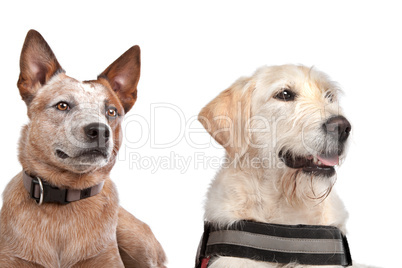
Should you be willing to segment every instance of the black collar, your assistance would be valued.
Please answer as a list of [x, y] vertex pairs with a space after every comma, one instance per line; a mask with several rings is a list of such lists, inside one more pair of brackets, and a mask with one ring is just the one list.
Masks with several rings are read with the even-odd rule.
[[201, 240], [197, 255], [196, 264], [196, 268], [204, 268], [208, 267], [208, 262], [211, 257], [224, 256], [252, 259], [258, 261], [287, 264], [294, 262], [306, 265], [335, 265], [348, 266], [352, 265], [351, 257], [347, 240], [338, 228], [330, 226], [308, 225], [286, 225], [263, 223], [243, 220], [224, 228], [219, 228], [208, 222], [205, 223], [203, 236]]
[[40, 205], [43, 203], [53, 203], [66, 204], [93, 196], [101, 192], [104, 182], [102, 182], [94, 186], [84, 189], [80, 190], [74, 189], [61, 189], [57, 187], [53, 186], [44, 180], [38, 177], [32, 177], [27, 174], [23, 170], [23, 183], [31, 198], [33, 198]]

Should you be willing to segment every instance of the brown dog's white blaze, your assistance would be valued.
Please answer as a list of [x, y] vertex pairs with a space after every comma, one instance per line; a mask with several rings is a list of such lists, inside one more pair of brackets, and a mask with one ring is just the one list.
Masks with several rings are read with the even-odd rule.
[[37, 90], [42, 86], [56, 73], [63, 70], [62, 69], [50, 47], [40, 33], [34, 30], [30, 30], [27, 35], [22, 50], [20, 60], [20, 75], [17, 84], [22, 98], [28, 106], [30, 102], [31, 102]]
[[108, 124], [112, 127], [114, 145], [110, 162], [106, 167], [111, 167], [114, 165], [118, 151], [122, 143], [122, 136], [121, 121], [123, 116], [132, 108], [136, 101], [137, 97], [137, 87], [139, 80], [141, 71], [141, 60], [140, 47], [136, 45], [130, 48], [110, 65], [99, 75], [97, 80], [87, 81], [84, 83], [96, 83], [100, 84], [105, 88], [108, 104], [112, 104], [117, 108], [119, 116]]

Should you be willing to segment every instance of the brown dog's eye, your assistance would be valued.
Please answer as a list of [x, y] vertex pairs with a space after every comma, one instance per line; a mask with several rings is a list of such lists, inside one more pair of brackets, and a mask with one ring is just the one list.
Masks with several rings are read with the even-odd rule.
[[284, 89], [278, 93], [274, 96], [274, 98], [282, 101], [293, 101], [295, 97], [296, 94], [292, 91], [288, 89]]
[[56, 106], [58, 110], [63, 111], [70, 110], [70, 109], [69, 105], [65, 102], [59, 102]]
[[108, 117], [116, 117], [117, 115], [117, 110], [114, 108], [108, 108], [106, 114]]

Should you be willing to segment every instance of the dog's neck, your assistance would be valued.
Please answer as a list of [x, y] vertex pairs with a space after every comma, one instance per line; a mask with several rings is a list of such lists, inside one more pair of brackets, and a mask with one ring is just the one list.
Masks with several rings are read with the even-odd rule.
[[114, 163], [114, 160], [108, 165], [100, 169], [87, 173], [76, 173], [47, 164], [50, 162], [45, 159], [49, 156], [43, 155], [43, 158], [32, 157], [32, 152], [36, 149], [33, 144], [28, 141], [28, 131], [29, 125], [25, 125], [22, 130], [19, 146], [19, 153], [18, 157], [24, 171], [31, 176], [37, 176], [45, 180], [56, 187], [74, 189], [83, 189], [91, 187], [105, 181], [109, 176], [110, 170]]
[[[205, 218], [209, 221], [224, 225], [232, 223], [239, 220], [251, 220], [270, 223], [289, 224], [332, 225], [344, 230], [344, 224], [347, 214], [343, 209], [343, 205], [337, 195], [333, 190], [327, 195], [319, 198], [320, 189], [324, 189], [328, 182], [306, 180], [306, 181], [299, 180], [291, 183], [298, 183], [296, 190], [291, 190], [291, 193], [296, 192], [296, 195], [290, 199], [287, 187], [291, 187], [282, 183], [283, 179], [292, 181], [291, 175], [280, 169], [259, 169], [235, 166], [232, 165], [221, 169], [210, 187], [206, 204]], [[305, 193], [301, 194], [304, 189]]]

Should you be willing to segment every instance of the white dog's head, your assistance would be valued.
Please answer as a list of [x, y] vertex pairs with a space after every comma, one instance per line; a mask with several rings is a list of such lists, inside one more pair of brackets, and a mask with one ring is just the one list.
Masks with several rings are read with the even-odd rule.
[[213, 100], [200, 112], [199, 120], [216, 141], [224, 146], [233, 163], [240, 163], [253, 169], [258, 168], [275, 175], [270, 177], [278, 178], [283, 190], [290, 195], [307, 195], [306, 186], [311, 190], [311, 185], [317, 181], [327, 189], [332, 186], [336, 173], [334, 168], [344, 156], [346, 143], [352, 126], [343, 115], [338, 104], [338, 86], [323, 73], [311, 68], [293, 65], [283, 66], [261, 67], [253, 76], [239, 79], [228, 89], [224, 91]]

